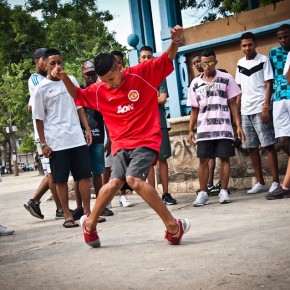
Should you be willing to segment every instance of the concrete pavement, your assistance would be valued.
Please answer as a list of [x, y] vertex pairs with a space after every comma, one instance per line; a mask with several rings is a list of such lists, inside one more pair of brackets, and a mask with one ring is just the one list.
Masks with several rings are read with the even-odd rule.
[[[209, 205], [199, 208], [191, 207], [194, 196], [193, 192], [175, 195], [179, 204], [169, 207], [175, 217], [188, 217], [191, 222], [191, 229], [184, 237], [182, 246], [169, 246], [164, 238], [164, 227], [160, 219], [143, 201], [138, 195], [130, 195], [129, 199], [135, 205], [130, 208], [120, 208], [117, 196], [113, 201], [114, 216], [108, 217], [106, 222], [97, 226], [103, 247], [96, 249], [89, 248], [83, 241], [81, 228], [66, 229], [62, 227], [63, 220], [55, 220], [55, 206], [53, 201], [42, 202], [41, 209], [45, 220], [35, 219], [22, 206], [32, 196], [42, 177], [37, 176], [37, 172], [20, 173], [20, 177], [5, 176], [0, 184], [0, 224], [16, 229], [14, 236], [0, 236], [0, 289], [137, 289], [272, 289], [290, 289], [290, 199], [269, 201], [264, 198], [264, 193], [249, 195], [241, 191], [231, 193], [232, 204], [219, 205], [217, 197], [211, 197]], [[74, 201], [70, 201], [70, 207], [74, 209]]]

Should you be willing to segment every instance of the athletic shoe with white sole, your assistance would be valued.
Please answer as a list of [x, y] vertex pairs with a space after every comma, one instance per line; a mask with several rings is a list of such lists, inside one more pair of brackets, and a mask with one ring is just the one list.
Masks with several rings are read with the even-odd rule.
[[273, 182], [269, 190], [270, 194], [271, 193], [278, 188], [280, 184], [277, 182]]
[[44, 218], [44, 216], [41, 212], [40, 207], [40, 201], [39, 203], [35, 203], [33, 199], [29, 199], [29, 201], [28, 202], [24, 204], [25, 209], [30, 212], [31, 215], [37, 218], [42, 219]]
[[131, 205], [131, 203], [128, 199], [127, 195], [120, 195], [120, 197], [119, 202], [121, 206], [126, 207], [130, 207]]
[[267, 186], [265, 185], [263, 185], [258, 182], [256, 182], [256, 183], [251, 189], [246, 192], [249, 194], [254, 194], [267, 191]]
[[91, 246], [93, 248], [97, 248], [101, 246], [101, 243], [99, 237], [97, 233], [97, 230], [92, 230], [88, 231], [86, 228], [86, 222], [88, 217], [85, 215], [83, 215], [80, 220], [80, 223], [83, 231], [84, 239], [87, 245]]
[[207, 192], [203, 191], [199, 191], [197, 196], [194, 202], [193, 201], [193, 206], [196, 207], [204, 206], [204, 205], [208, 204], [208, 196]]
[[231, 202], [231, 200], [230, 200], [228, 195], [228, 191], [224, 189], [221, 189], [219, 195], [218, 194], [219, 198], [219, 202], [222, 204], [226, 204]]
[[179, 229], [179, 230], [176, 235], [172, 235], [167, 231], [165, 231], [165, 239], [167, 239], [170, 245], [179, 245], [181, 242], [183, 235], [189, 231], [191, 225], [189, 220], [187, 219], [177, 219], [176, 221], [178, 225]]

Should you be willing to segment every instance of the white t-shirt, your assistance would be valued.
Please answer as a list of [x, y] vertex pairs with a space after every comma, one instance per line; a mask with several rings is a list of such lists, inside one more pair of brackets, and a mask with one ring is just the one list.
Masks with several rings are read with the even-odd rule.
[[256, 114], [262, 112], [262, 108], [265, 100], [265, 92], [266, 90], [265, 81], [273, 79], [273, 72], [271, 64], [269, 60], [266, 56], [261, 54], [257, 54], [255, 58], [251, 60], [246, 60], [246, 57], [241, 58], [237, 63], [236, 74], [236, 81], [241, 87], [242, 92], [241, 103], [241, 115], [251, 115]]
[[287, 56], [286, 62], [284, 68], [283, 75], [287, 75], [286, 74], [289, 68], [290, 64], [290, 51]]
[[[44, 132], [47, 144], [51, 147], [53, 151], [57, 151], [82, 146], [86, 144], [80, 124], [80, 121], [77, 112], [77, 108], [72, 97], [71, 97], [62, 81], [52, 81], [48, 79], [45, 79], [37, 86], [34, 97], [32, 107], [32, 115], [34, 120], [37, 119], [42, 120], [44, 125]], [[73, 83], [78, 87], [79, 85], [75, 77], [69, 76]]]
[[[32, 107], [33, 100], [36, 86], [44, 79], [46, 78], [46, 77], [42, 75], [35, 72], [30, 77], [28, 81], [28, 87], [30, 95], [30, 97], [28, 105]], [[38, 141], [39, 138], [36, 126], [36, 124], [35, 120], [33, 120], [34, 134], [34, 140], [37, 141]]]

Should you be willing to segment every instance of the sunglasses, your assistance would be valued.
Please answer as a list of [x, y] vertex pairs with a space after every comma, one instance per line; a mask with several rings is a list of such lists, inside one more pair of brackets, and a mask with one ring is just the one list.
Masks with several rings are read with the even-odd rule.
[[216, 63], [213, 61], [209, 61], [211, 62], [202, 62], [199, 64], [203, 67], [209, 66], [210, 67], [214, 65]]

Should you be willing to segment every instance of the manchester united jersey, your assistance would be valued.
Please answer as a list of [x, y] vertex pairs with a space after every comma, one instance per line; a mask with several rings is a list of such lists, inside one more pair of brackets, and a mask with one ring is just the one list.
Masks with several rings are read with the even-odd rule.
[[82, 106], [91, 108], [101, 112], [109, 132], [112, 143], [112, 155], [121, 149], [134, 149], [138, 147], [147, 147], [159, 152], [161, 141], [161, 136], [158, 106], [157, 89], [160, 84], [173, 70], [173, 64], [165, 52], [159, 57], [150, 61], [146, 61], [141, 64], [123, 70], [124, 80], [122, 84], [117, 88], [110, 88], [105, 82], [99, 82], [92, 85], [85, 89], [77, 88], [77, 95], [76, 104]]

